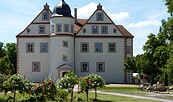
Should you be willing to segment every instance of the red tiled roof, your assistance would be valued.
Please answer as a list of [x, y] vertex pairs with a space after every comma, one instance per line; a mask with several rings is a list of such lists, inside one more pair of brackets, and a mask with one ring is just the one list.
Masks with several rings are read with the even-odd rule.
[[123, 33], [124, 36], [129, 37], [134, 37], [128, 30], [121, 25], [117, 25], [117, 26], [121, 33]]
[[74, 28], [74, 32], [77, 33], [85, 23], [86, 23], [87, 19], [77, 19], [77, 23], [75, 23]]

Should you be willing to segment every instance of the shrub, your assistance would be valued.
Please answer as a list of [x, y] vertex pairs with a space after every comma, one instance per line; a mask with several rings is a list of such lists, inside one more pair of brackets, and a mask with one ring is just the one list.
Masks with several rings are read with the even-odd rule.
[[[44, 96], [47, 96], [45, 97], [53, 100], [54, 100], [54, 97], [56, 93], [56, 87], [54, 81], [50, 80], [44, 80], [44, 81], [38, 84], [35, 84], [32, 88], [32, 94], [35, 95], [44, 101], [45, 100]], [[39, 97], [40, 95], [41, 97], [42, 98]]]
[[59, 88], [66, 89], [67, 89], [70, 94], [71, 92], [71, 102], [73, 101], [73, 90], [75, 85], [78, 84], [78, 77], [72, 72], [67, 73], [63, 78], [61, 78], [58, 82], [58, 84]]
[[68, 96], [69, 94], [66, 90], [62, 89], [57, 89], [57, 97], [59, 102], [66, 102], [68, 100]]

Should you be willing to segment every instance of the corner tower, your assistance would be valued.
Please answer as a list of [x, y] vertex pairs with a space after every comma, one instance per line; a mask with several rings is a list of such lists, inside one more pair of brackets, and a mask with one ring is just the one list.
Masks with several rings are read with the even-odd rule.
[[56, 78], [61, 78], [66, 72], [73, 71], [74, 69], [74, 19], [71, 14], [71, 10], [68, 4], [63, 0], [62, 0], [54, 7], [52, 16], [50, 18], [50, 29], [51, 33], [50, 38], [50, 74], [56, 76], [58, 77]]

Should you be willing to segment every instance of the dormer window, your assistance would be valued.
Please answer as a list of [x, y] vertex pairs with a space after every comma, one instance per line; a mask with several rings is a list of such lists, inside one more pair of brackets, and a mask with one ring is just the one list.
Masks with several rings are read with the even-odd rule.
[[69, 25], [68, 24], [64, 24], [64, 32], [69, 32]]
[[45, 34], [45, 25], [39, 25], [39, 32], [37, 33], [41, 34]]
[[48, 21], [49, 19], [49, 13], [47, 12], [43, 12], [42, 19], [43, 17], [43, 21]]
[[104, 19], [103, 14], [104, 13], [97, 13], [97, 19], [96, 17], [97, 21], [103, 21], [103, 17]]

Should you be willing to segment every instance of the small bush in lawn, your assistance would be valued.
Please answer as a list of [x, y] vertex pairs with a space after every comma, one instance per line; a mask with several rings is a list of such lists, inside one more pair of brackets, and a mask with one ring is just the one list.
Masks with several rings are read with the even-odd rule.
[[44, 80], [44, 81], [38, 84], [35, 84], [32, 89], [33, 96], [34, 95], [39, 96], [41, 100], [41, 101], [45, 101], [45, 97], [46, 98], [53, 100], [55, 99], [56, 91], [56, 87], [54, 81], [50, 80]]
[[57, 100], [60, 102], [66, 102], [68, 100], [68, 96], [69, 94], [66, 90], [62, 89], [57, 89]]
[[35, 96], [26, 96], [28, 97], [23, 97], [17, 100], [19, 101], [16, 102], [39, 102]]

